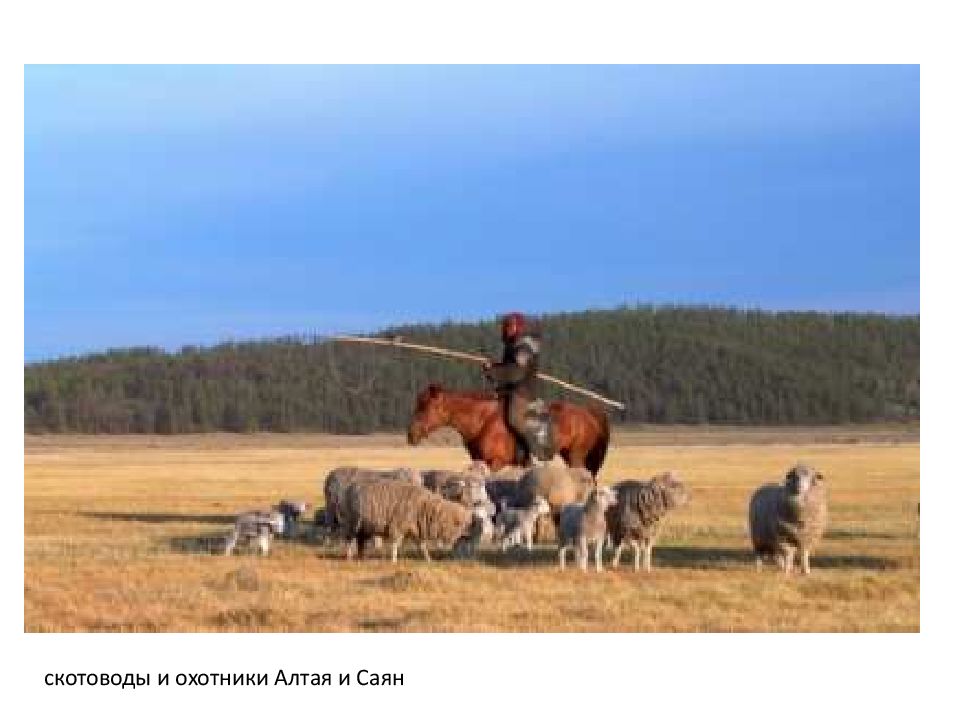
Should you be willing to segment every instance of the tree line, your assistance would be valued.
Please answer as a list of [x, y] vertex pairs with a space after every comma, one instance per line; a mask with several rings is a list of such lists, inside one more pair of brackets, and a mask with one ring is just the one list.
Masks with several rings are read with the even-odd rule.
[[[919, 420], [919, 317], [855, 313], [775, 312], [706, 307], [633, 306], [543, 316], [544, 342], [543, 370], [624, 402], [627, 410], [611, 412], [615, 423], [811, 424]], [[161, 433], [287, 431], [362, 433], [403, 428], [409, 421], [416, 392], [431, 381], [463, 389], [484, 387], [479, 367], [397, 349], [332, 343], [321, 337], [302, 336], [165, 351], [154, 348], [130, 348], [25, 365], [25, 431], [32, 433]], [[496, 357], [499, 347], [497, 323], [492, 320], [475, 323], [449, 322], [390, 327], [381, 334]], [[544, 385], [544, 397], [560, 397], [557, 389]]]

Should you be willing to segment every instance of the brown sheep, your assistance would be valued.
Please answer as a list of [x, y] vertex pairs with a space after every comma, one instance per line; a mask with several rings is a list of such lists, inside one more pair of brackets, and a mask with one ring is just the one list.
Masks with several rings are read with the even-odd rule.
[[461, 538], [469, 536], [473, 526], [474, 513], [462, 505], [443, 499], [427, 489], [410, 484], [383, 481], [351, 484], [347, 489], [342, 504], [342, 531], [349, 542], [346, 558], [351, 558], [354, 541], [359, 556], [363, 557], [366, 544], [371, 538], [380, 537], [392, 544], [391, 556], [393, 563], [397, 562], [399, 546], [406, 537], [417, 541], [426, 560], [430, 561], [427, 543], [434, 542], [451, 547]]

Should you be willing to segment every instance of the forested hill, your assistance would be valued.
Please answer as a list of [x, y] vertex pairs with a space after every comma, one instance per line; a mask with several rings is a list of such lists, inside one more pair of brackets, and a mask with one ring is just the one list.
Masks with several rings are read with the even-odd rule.
[[[544, 316], [544, 370], [625, 402], [628, 410], [613, 413], [614, 422], [765, 424], [810, 424], [919, 419], [920, 318], [866, 314], [780, 313], [707, 308], [635, 307]], [[25, 366], [25, 427], [27, 432], [148, 433], [310, 430], [341, 433], [358, 433], [403, 428], [409, 420], [417, 390], [433, 380], [458, 389], [482, 387], [480, 367], [397, 349], [329, 343], [319, 338], [287, 338], [167, 352], [137, 348]], [[476, 324], [458, 323], [404, 326], [384, 330], [409, 340], [495, 355], [499, 342], [493, 321]]]

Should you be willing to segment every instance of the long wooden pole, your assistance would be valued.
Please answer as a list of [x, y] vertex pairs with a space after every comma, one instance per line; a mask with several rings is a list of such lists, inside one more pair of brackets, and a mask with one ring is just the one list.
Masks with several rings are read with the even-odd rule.
[[[487, 363], [489, 359], [481, 355], [392, 339], [346, 335], [332, 335], [327, 338], [332, 341], [358, 343], [405, 348], [440, 356], [449, 357], [480, 363]], [[542, 372], [538, 372], [538, 378], [577, 393], [590, 397], [608, 405], [622, 410], [626, 408], [624, 404]]]

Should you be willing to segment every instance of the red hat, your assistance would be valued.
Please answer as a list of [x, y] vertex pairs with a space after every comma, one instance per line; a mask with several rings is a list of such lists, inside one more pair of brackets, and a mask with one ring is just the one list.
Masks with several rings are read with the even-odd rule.
[[511, 312], [503, 316], [501, 322], [501, 334], [504, 341], [515, 339], [526, 331], [527, 327], [527, 319], [521, 312]]

